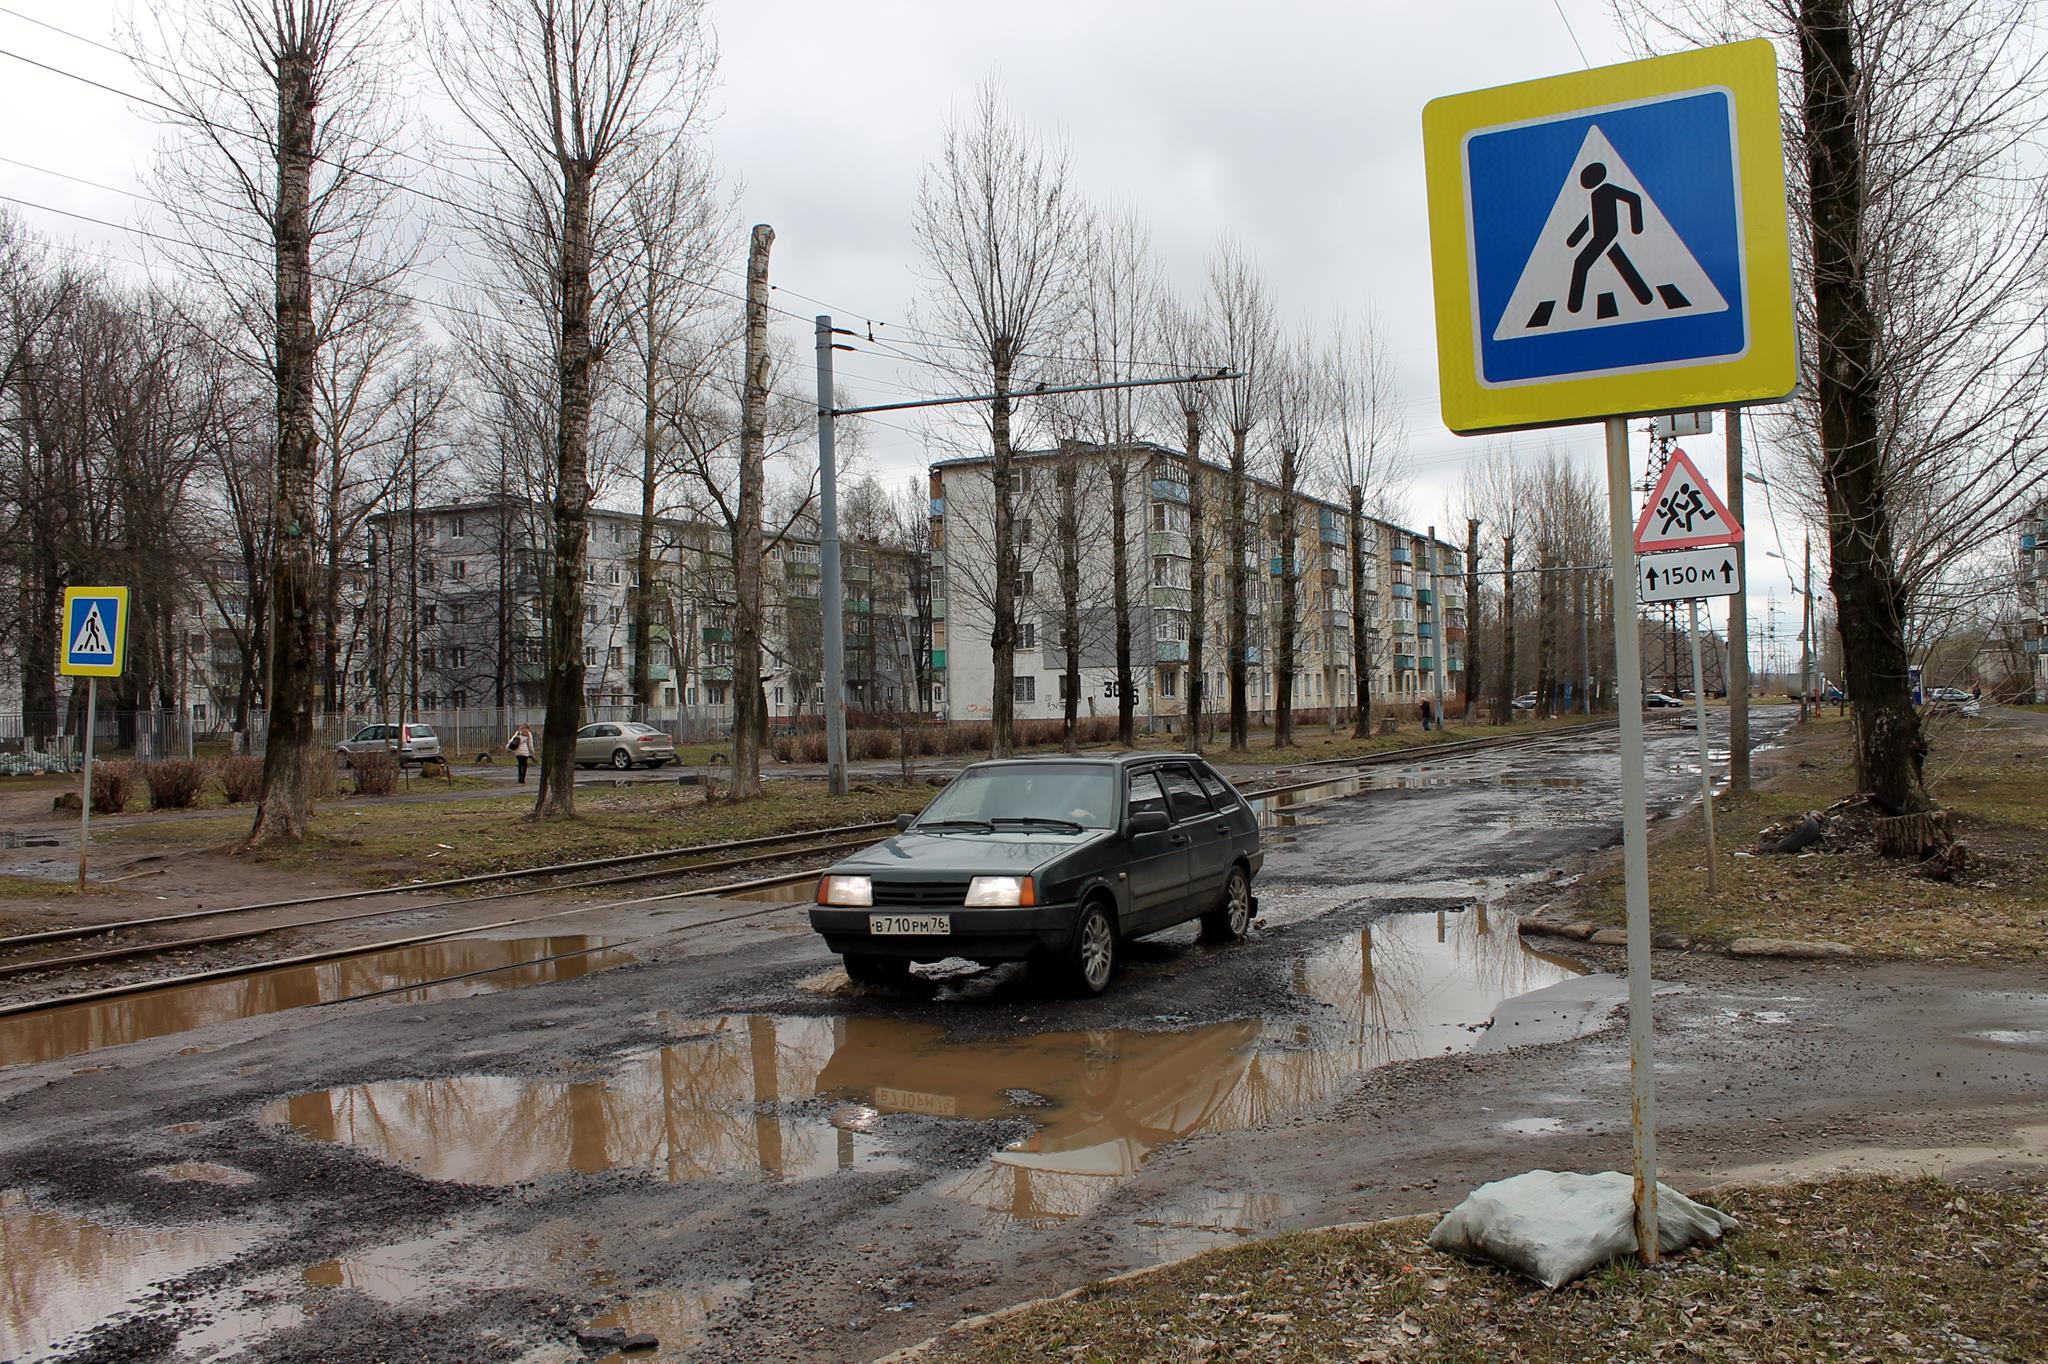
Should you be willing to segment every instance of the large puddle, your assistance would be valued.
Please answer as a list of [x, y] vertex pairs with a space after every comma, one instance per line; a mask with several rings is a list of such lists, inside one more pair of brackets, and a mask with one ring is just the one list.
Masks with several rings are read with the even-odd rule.
[[0, 1067], [54, 1060], [120, 1044], [167, 1036], [222, 1022], [397, 990], [413, 1001], [437, 1000], [574, 979], [633, 959], [629, 952], [589, 936], [557, 936], [510, 939], [457, 939], [304, 966], [268, 970], [224, 980], [158, 990], [92, 1003], [67, 1006], [0, 1020]]
[[1389, 918], [1294, 963], [1293, 989], [1324, 1008], [1285, 1024], [1245, 1020], [1177, 1030], [1100, 1030], [956, 1043], [938, 1024], [890, 1018], [737, 1015], [678, 1023], [675, 1042], [627, 1057], [602, 1079], [574, 1081], [492, 1074], [387, 1081], [308, 1093], [268, 1104], [263, 1118], [439, 1179], [501, 1186], [552, 1175], [630, 1168], [674, 1181], [711, 1178], [808, 1179], [848, 1170], [892, 1170], [888, 1115], [1020, 1120], [1032, 1130], [947, 1189], [953, 1196], [1002, 1216], [1038, 1221], [1083, 1213], [1163, 1144], [1200, 1132], [1244, 1128], [1316, 1102], [1371, 1066], [1474, 1047], [1500, 1001], [1574, 978], [1574, 967], [1523, 948], [1513, 925], [1479, 910]]

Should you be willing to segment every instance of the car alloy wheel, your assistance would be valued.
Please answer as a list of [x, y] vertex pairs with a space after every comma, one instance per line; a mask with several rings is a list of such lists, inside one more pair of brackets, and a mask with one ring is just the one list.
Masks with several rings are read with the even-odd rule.
[[624, 749], [619, 749], [614, 752], [611, 759], [612, 765], [616, 770], [623, 771], [630, 770], [633, 765], [631, 755]]
[[1209, 943], [1227, 943], [1240, 941], [1248, 935], [1251, 916], [1251, 899], [1248, 876], [1242, 866], [1233, 866], [1226, 881], [1219, 907], [1202, 915], [1202, 938]]
[[1106, 987], [1113, 972], [1115, 960], [1115, 934], [1108, 917], [1098, 904], [1086, 908], [1079, 930], [1078, 956], [1077, 965], [1080, 982], [1089, 993], [1099, 993]]

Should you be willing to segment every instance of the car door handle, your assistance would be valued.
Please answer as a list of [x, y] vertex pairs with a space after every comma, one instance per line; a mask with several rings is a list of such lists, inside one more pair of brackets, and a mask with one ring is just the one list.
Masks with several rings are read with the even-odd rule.
[[1226, 822], [1220, 822], [1213, 827], [1220, 834], [1229, 834], [1231, 831], [1231, 826]]
[[1173, 833], [1170, 840], [1173, 844], [1184, 844], [1188, 842], [1187, 836], [1180, 833]]

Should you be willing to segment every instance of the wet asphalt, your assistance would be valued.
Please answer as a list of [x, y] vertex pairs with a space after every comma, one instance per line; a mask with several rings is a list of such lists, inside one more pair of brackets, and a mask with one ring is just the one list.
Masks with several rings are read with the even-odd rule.
[[[1261, 925], [1247, 944], [1205, 948], [1185, 928], [1133, 946], [1112, 991], [1091, 1002], [1047, 997], [1015, 971], [941, 970], [903, 994], [855, 990], [793, 909], [719, 925], [720, 906], [641, 906], [586, 926], [589, 937], [464, 950], [529, 965], [417, 992], [406, 975], [270, 982], [235, 1000], [172, 1007], [145, 997], [10, 1046], [0, 1076], [0, 1217], [11, 1264], [0, 1297], [0, 1359], [516, 1360], [536, 1364], [607, 1358], [621, 1331], [654, 1334], [667, 1359], [866, 1359], [931, 1333], [957, 1317], [1266, 1231], [1446, 1206], [1471, 1183], [1542, 1163], [1596, 1169], [1627, 1161], [1626, 1050], [1611, 1020], [1619, 961], [1527, 951], [1513, 932], [1513, 908], [1619, 838], [1612, 735], [1385, 770], [1296, 795], [1269, 811]], [[1660, 959], [1671, 1170], [1695, 1178], [1878, 1136], [1900, 1148], [2007, 1132], [2041, 1107], [2048, 1076], [2048, 997], [2006, 976]], [[1650, 745], [1653, 812], [1683, 810], [1698, 790], [1691, 733], [1664, 732]], [[1765, 743], [1790, 717], [1772, 710], [1755, 724]], [[324, 1005], [388, 980], [380, 998]]]

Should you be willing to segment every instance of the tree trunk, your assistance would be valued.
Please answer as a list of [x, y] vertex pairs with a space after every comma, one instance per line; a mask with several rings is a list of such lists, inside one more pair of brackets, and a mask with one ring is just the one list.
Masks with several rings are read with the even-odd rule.
[[1077, 731], [1080, 697], [1080, 566], [1078, 481], [1080, 454], [1078, 441], [1062, 441], [1057, 467], [1058, 491], [1057, 526], [1061, 615], [1061, 647], [1063, 654], [1063, 749], [1070, 754], [1078, 751]]
[[555, 496], [552, 508], [554, 544], [545, 714], [535, 817], [575, 815], [574, 754], [584, 692], [583, 624], [588, 536], [588, 436], [593, 400], [595, 358], [592, 343], [591, 213], [593, 168], [584, 162], [566, 161], [560, 166], [563, 179], [563, 214], [560, 251], [561, 329], [557, 358], [559, 394]]
[[1121, 451], [1111, 461], [1112, 604], [1113, 608], [1119, 721], [1119, 743], [1127, 748], [1134, 744], [1136, 691], [1132, 652], [1129, 575], [1130, 571], [1128, 488], [1132, 460], [1127, 451]]
[[1248, 717], [1246, 635], [1247, 624], [1246, 541], [1247, 494], [1246, 463], [1246, 431], [1242, 427], [1233, 429], [1230, 462], [1226, 576], [1229, 601], [1226, 625], [1228, 632], [1227, 658], [1230, 717], [1230, 751], [1245, 751], [1248, 747], [1249, 728]]
[[1864, 268], [1865, 163], [1856, 117], [1861, 103], [1849, 0], [1799, 0], [1799, 23], [1811, 217], [1817, 352], [1815, 370], [1821, 415], [1821, 480], [1829, 517], [1830, 583], [1838, 607], [1845, 679], [1855, 717], [1858, 786], [1891, 814], [1917, 813], [1930, 807], [1919, 769], [1927, 748], [1910, 695], [1905, 627], [1906, 591], [1897, 574], [1890, 504], [1881, 461], [1877, 360], [1878, 334]]
[[1205, 531], [1206, 511], [1205, 468], [1200, 461], [1201, 422], [1198, 412], [1185, 408], [1186, 469], [1189, 501], [1190, 599], [1186, 708], [1187, 746], [1190, 752], [1202, 752], [1202, 722], [1206, 691], [1206, 635], [1208, 584]]
[[1480, 631], [1481, 604], [1479, 574], [1479, 523], [1477, 519], [1468, 519], [1468, 536], [1465, 579], [1466, 593], [1464, 667], [1464, 709], [1468, 723], [1478, 721], [1482, 694]]
[[1295, 497], [1299, 452], [1290, 442], [1280, 449], [1280, 529], [1276, 546], [1280, 567], [1279, 628], [1275, 664], [1274, 748], [1291, 748], [1294, 738], [1292, 695], [1294, 683], [1298, 605], [1296, 591], [1299, 575], [1295, 539]]
[[265, 687], [268, 725], [259, 803], [246, 847], [303, 842], [310, 810], [318, 587], [314, 552], [316, 435], [314, 417], [316, 342], [312, 312], [310, 189], [315, 143], [315, 72], [309, 55], [302, 49], [280, 53], [275, 63], [278, 105], [276, 149], [278, 194], [275, 234], [275, 376], [278, 419], [277, 500], [273, 514], [276, 548], [271, 570], [268, 683]]
[[1008, 396], [1014, 349], [1006, 338], [999, 338], [991, 350], [995, 398], [991, 405], [994, 508], [994, 590], [990, 641], [994, 674], [991, 702], [992, 756], [1007, 757], [1014, 753], [1014, 702], [1017, 564], [1013, 548], [1013, 505], [1010, 484], [1012, 464], [1010, 442], [1011, 401]]
[[1497, 719], [1502, 723], [1512, 724], [1516, 716], [1514, 701], [1516, 694], [1516, 631], [1514, 557], [1514, 537], [1506, 534], [1503, 538], [1503, 582], [1501, 688], [1501, 701]]
[[1352, 661], [1355, 694], [1354, 737], [1365, 738], [1371, 735], [1372, 692], [1371, 687], [1373, 662], [1368, 628], [1369, 620], [1365, 605], [1365, 565], [1363, 487], [1354, 483], [1350, 489], [1347, 530], [1349, 544], [1352, 639]]
[[649, 306], [643, 319], [646, 335], [643, 355], [640, 505], [635, 561], [638, 586], [632, 590], [631, 628], [634, 653], [631, 682], [633, 695], [642, 705], [653, 706], [658, 698], [652, 671], [653, 595], [655, 591], [654, 554], [658, 428], [659, 329], [655, 309]]
[[1536, 691], [1539, 714], [1547, 717], [1555, 714], [1557, 686], [1555, 634], [1558, 611], [1552, 543], [1547, 536], [1538, 541], [1539, 563], [1537, 624], [1537, 674]]
[[739, 459], [739, 485], [733, 543], [736, 596], [732, 686], [734, 726], [731, 796], [736, 801], [761, 795], [760, 759], [765, 713], [761, 689], [763, 508], [770, 355], [767, 334], [770, 253], [775, 235], [771, 226], [759, 223], [752, 228], [748, 264], [744, 364]]

